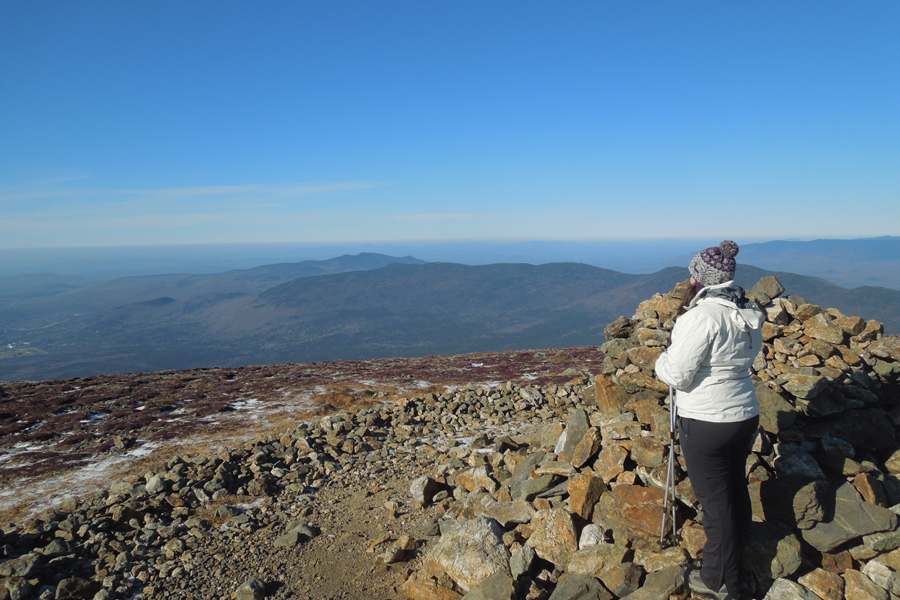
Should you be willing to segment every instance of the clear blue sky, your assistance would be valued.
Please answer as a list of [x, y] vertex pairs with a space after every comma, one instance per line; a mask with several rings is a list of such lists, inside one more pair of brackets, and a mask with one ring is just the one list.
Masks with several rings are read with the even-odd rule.
[[900, 2], [427, 2], [373, 1], [238, 2], [217, 0], [189, 2], [0, 2], [0, 247], [247, 242], [343, 242], [433, 240], [591, 240], [704, 237], [742, 240], [898, 235], [900, 221]]

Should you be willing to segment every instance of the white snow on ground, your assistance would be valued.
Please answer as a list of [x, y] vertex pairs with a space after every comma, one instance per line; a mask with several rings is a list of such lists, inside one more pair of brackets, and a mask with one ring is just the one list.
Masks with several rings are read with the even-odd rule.
[[88, 494], [95, 491], [109, 481], [109, 476], [115, 467], [149, 455], [160, 446], [158, 442], [149, 442], [139, 445], [128, 452], [105, 458], [68, 472], [39, 481], [11, 481], [0, 494], [0, 510], [10, 508], [25, 500], [33, 507], [32, 514], [54, 506], [69, 497]]

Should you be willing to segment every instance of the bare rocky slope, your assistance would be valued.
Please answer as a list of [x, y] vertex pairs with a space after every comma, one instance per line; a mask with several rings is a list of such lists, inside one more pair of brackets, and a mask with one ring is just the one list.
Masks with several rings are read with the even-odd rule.
[[[651, 375], [654, 361], [667, 341], [684, 287], [641, 303], [633, 318], [623, 318], [608, 326], [602, 355], [594, 348], [524, 354], [528, 370], [514, 368], [519, 354], [448, 357], [431, 368], [432, 377], [402, 376], [417, 363], [391, 363], [387, 393], [358, 373], [379, 371], [359, 363], [341, 363], [357, 373], [329, 392], [333, 409], [304, 405], [320, 414], [293, 412], [294, 423], [270, 423], [268, 432], [197, 452], [182, 452], [135, 465], [127, 477], [114, 479], [94, 493], [69, 497], [48, 509], [3, 527], [0, 575], [9, 598], [351, 598], [474, 599], [549, 598], [553, 600], [684, 598], [684, 567], [702, 558], [702, 517], [678, 456], [677, 518], [665, 545], [658, 542], [669, 439], [665, 387]], [[763, 417], [747, 467], [754, 499], [754, 530], [745, 565], [747, 599], [891, 599], [900, 594], [900, 537], [895, 506], [900, 502], [900, 445], [895, 431], [899, 421], [900, 338], [882, 335], [882, 325], [821, 308], [795, 296], [784, 297], [779, 283], [770, 277], [755, 287], [752, 295], [767, 308], [766, 342], [754, 369]], [[120, 385], [102, 401], [127, 403], [132, 393], [140, 398], [129, 415], [149, 411], [155, 397], [168, 402], [168, 416], [197, 400], [233, 413], [252, 399], [311, 400], [291, 387], [320, 368], [314, 391], [342, 373], [340, 366], [257, 367], [262, 377], [247, 377], [241, 370], [135, 375], [130, 388], [101, 379], [1, 386], [3, 410], [37, 396], [50, 403], [78, 393], [70, 406], [88, 414], [83, 425], [92, 426], [90, 393]], [[165, 440], [160, 418], [72, 444], [93, 460]], [[49, 418], [7, 435], [23, 436], [18, 443], [32, 443]], [[22, 459], [14, 443], [4, 448], [9, 462]], [[48, 428], [44, 442], [64, 441]], [[238, 385], [217, 391], [211, 380]], [[24, 477], [53, 477], [45, 468]], [[16, 483], [15, 472], [7, 470], [5, 482]]]

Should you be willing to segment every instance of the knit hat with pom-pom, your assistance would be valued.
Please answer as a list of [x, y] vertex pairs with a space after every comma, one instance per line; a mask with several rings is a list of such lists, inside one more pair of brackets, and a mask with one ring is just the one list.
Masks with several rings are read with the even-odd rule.
[[739, 253], [739, 246], [734, 242], [726, 239], [719, 246], [708, 248], [698, 253], [691, 261], [688, 268], [691, 275], [705, 287], [721, 284], [734, 279], [736, 266], [734, 258]]

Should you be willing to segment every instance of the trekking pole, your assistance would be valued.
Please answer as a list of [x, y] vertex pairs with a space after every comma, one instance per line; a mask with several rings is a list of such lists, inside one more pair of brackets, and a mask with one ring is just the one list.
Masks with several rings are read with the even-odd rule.
[[[675, 454], [674, 450], [675, 440], [676, 414], [677, 410], [674, 398], [674, 389], [669, 385], [669, 410], [670, 414], [669, 443], [669, 456], [666, 480], [664, 500], [664, 506], [660, 536], [660, 545], [664, 543], [666, 523], [669, 507], [671, 505], [671, 513], [673, 533], [673, 538], [676, 524], [675, 491], [675, 475], [674, 466]], [[670, 491], [671, 493], [671, 504], [670, 501]]]

